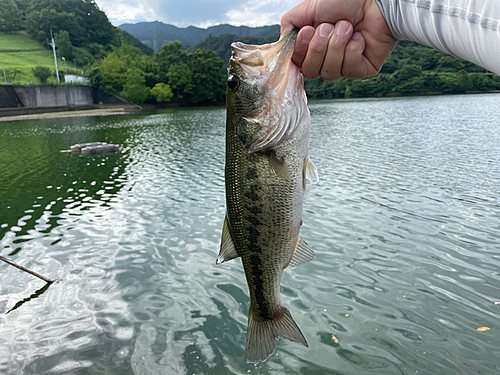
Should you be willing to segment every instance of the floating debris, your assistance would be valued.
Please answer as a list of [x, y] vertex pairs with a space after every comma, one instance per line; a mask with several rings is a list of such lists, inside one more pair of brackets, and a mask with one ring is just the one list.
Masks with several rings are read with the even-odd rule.
[[491, 330], [489, 327], [484, 326], [482, 327], [477, 328], [477, 331], [482, 332], [488, 331]]
[[60, 152], [69, 152], [83, 155], [87, 156], [89, 155], [102, 154], [115, 153], [120, 151], [120, 146], [117, 144], [108, 144], [105, 142], [92, 142], [88, 143], [76, 144], [70, 147], [70, 150], [64, 150]]
[[99, 154], [114, 153], [119, 151], [119, 145], [115, 144], [100, 144], [102, 145], [89, 146], [82, 148], [81, 151], [82, 155], [90, 155]]
[[70, 151], [73, 153], [79, 153], [81, 152], [83, 148], [96, 146], [106, 144], [106, 142], [92, 142], [88, 143], [76, 144], [70, 147]]

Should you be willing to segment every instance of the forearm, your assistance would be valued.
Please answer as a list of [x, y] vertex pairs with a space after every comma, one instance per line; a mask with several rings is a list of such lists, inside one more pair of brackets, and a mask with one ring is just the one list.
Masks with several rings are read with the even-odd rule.
[[397, 39], [408, 39], [477, 64], [495, 73], [500, 75], [500, 0], [376, 0], [393, 35]]

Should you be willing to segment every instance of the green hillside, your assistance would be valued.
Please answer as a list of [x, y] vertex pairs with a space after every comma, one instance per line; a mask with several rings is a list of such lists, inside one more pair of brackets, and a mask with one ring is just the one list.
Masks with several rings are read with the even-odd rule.
[[[21, 31], [10, 33], [0, 33], [0, 57], [3, 58], [5, 68], [7, 75], [7, 79], [11, 78], [15, 68], [21, 70], [15, 77], [15, 82], [23, 82], [36, 81], [32, 73], [31, 69], [36, 66], [45, 66], [55, 71], [53, 55], [52, 50], [48, 49], [32, 37], [28, 36], [25, 31]], [[0, 72], [1, 81], [3, 84], [3, 72]], [[64, 62], [60, 61], [61, 65]]]

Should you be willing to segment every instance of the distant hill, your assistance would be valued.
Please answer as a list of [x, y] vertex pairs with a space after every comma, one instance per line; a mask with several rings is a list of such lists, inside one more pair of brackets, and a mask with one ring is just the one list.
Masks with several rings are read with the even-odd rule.
[[238, 41], [248, 44], [262, 45], [267, 43], [276, 42], [279, 38], [280, 34], [279, 30], [274, 33], [267, 36], [242, 36], [231, 34], [222, 34], [218, 36], [210, 36], [194, 45], [188, 47], [186, 51], [192, 52], [199, 48], [214, 51], [223, 61], [225, 65], [228, 62], [231, 55], [231, 43]]
[[138, 39], [131, 34], [124, 30], [117, 28], [117, 30], [122, 36], [127, 43], [139, 48], [144, 54], [152, 56], [154, 52], [153, 49], [143, 43]]
[[165, 24], [156, 20], [155, 22], [142, 22], [134, 24], [123, 24], [117, 27], [131, 34], [148, 46], [159, 51], [164, 43], [170, 43], [177, 40], [184, 45], [193, 45], [205, 39], [211, 35], [213, 37], [225, 34], [232, 34], [240, 36], [244, 36], [265, 37], [279, 32], [279, 25], [264, 26], [260, 27], [236, 26], [225, 24], [210, 27], [205, 29], [192, 26], [185, 28], [180, 28], [169, 24]]

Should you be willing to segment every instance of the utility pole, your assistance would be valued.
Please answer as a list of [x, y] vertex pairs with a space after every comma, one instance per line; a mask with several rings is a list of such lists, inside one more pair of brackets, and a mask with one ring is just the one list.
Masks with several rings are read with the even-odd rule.
[[56, 54], [55, 43], [53, 38], [52, 29], [51, 30], [51, 43], [48, 44], [51, 46], [52, 46], [54, 56], [55, 68], [56, 72], [57, 82], [60, 83], [59, 75], [58, 70]]
[[2, 61], [2, 65], [4, 78], [4, 82], [7, 83], [6, 78], [6, 74], [3, 60], [3, 56], [1, 59]]

